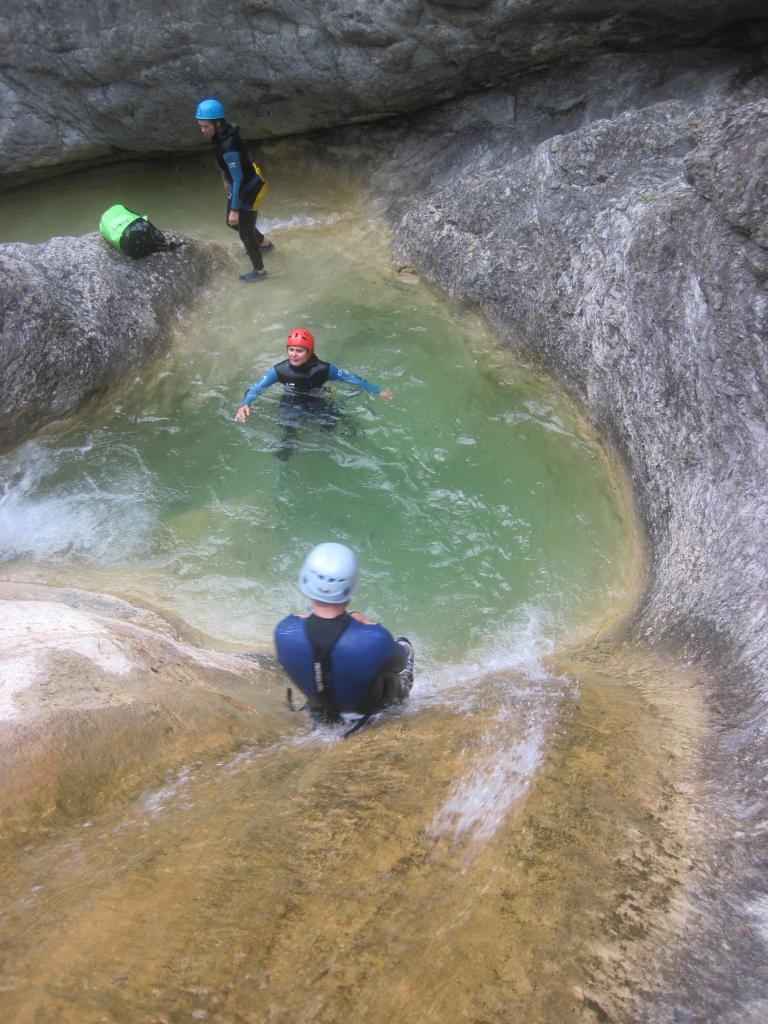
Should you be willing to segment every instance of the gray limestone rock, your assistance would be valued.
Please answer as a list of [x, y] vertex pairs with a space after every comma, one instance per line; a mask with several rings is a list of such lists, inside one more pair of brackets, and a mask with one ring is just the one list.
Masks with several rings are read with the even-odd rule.
[[[200, 0], [161, 9], [149, 0], [117, 6], [107, 0], [43, 0], [39, 4], [8, 7], [0, 22], [0, 183], [21, 183], [65, 164], [78, 165], [140, 153], [168, 153], [189, 150], [201, 142], [192, 118], [196, 101], [210, 94], [221, 98], [247, 138], [264, 139], [415, 111], [507, 81], [513, 75], [611, 49], [634, 50], [699, 42], [731, 24], [766, 17], [763, 0], [611, 0], [577, 0], [385, 0], [332, 0], [318, 5], [307, 0], [246, 0], [231, 6]], [[740, 34], [755, 49], [766, 43], [764, 35], [748, 26]]]
[[111, 248], [97, 232], [80, 238], [58, 237], [38, 246], [19, 243], [0, 244], [0, 451], [14, 445], [44, 425], [73, 415], [87, 400], [103, 394], [163, 349], [178, 318], [212, 274], [220, 267], [223, 256], [217, 247], [186, 239], [176, 251], [159, 252], [135, 261]]
[[768, 100], [761, 99], [753, 102], [716, 111], [701, 126], [701, 142], [685, 159], [686, 179], [704, 196], [711, 201], [725, 220], [764, 248], [768, 248]]
[[[542, 122], [510, 144], [477, 146], [454, 161], [449, 185], [440, 145], [456, 141], [440, 128], [396, 140], [394, 128], [368, 131], [360, 147], [374, 146], [377, 186], [389, 180], [395, 259], [403, 267], [415, 267], [456, 300], [482, 313], [501, 339], [565, 384], [620, 455], [630, 475], [648, 541], [649, 576], [629, 632], [709, 669], [709, 697], [715, 728], [704, 758], [712, 793], [708, 814], [735, 837], [720, 848], [721, 876], [700, 881], [696, 929], [682, 940], [692, 951], [683, 958], [670, 957], [653, 983], [655, 993], [625, 1019], [666, 1023], [707, 1013], [731, 1023], [763, 1020], [768, 973], [758, 924], [766, 895], [763, 875], [768, 637], [766, 614], [768, 527], [768, 254], [765, 237], [768, 153], [768, 80], [762, 74], [716, 86], [702, 75], [697, 90], [651, 96], [612, 114], [592, 96], [589, 103], [603, 115], [541, 140]], [[421, 150], [420, 193], [403, 200], [397, 167], [417, 165]], [[490, 109], [480, 97], [458, 105], [487, 118], [503, 107], [498, 92]], [[444, 107], [437, 118], [447, 128], [453, 111]], [[552, 123], [563, 124], [561, 104]], [[720, 942], [728, 929], [728, 952]]]

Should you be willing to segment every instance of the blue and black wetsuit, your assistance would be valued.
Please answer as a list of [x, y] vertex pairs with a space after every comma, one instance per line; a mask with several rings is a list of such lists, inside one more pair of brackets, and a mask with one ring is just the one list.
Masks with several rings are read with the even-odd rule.
[[[276, 383], [282, 383], [284, 389], [280, 404], [279, 421], [283, 429], [282, 443], [275, 453], [279, 461], [286, 461], [291, 457], [301, 424], [305, 423], [325, 429], [334, 429], [345, 419], [344, 415], [332, 401], [325, 386], [328, 381], [336, 381], [353, 384], [375, 395], [380, 394], [381, 388], [329, 362], [320, 359], [313, 353], [307, 362], [298, 367], [292, 367], [288, 358], [275, 365], [245, 391], [242, 404], [250, 405], [262, 392]], [[348, 433], [354, 435], [354, 424], [348, 421]]]
[[321, 397], [326, 393], [322, 390], [327, 381], [338, 381], [353, 384], [375, 395], [379, 394], [381, 390], [379, 386], [368, 382], [356, 375], [340, 368], [334, 364], [320, 359], [314, 353], [307, 362], [298, 367], [291, 366], [290, 361], [286, 359], [272, 367], [262, 378], [251, 385], [244, 395], [243, 404], [250, 404], [267, 388], [279, 382], [284, 385], [285, 393], [299, 397]]
[[408, 674], [408, 655], [403, 646], [381, 625], [360, 623], [345, 612], [337, 618], [325, 619], [312, 614], [307, 617], [289, 615], [279, 622], [273, 634], [278, 660], [293, 682], [304, 694], [311, 710], [332, 717], [342, 712], [365, 714], [403, 699], [409, 695], [411, 679]]
[[[227, 224], [237, 231], [256, 271], [264, 268], [260, 247], [265, 238], [256, 226], [257, 214], [256, 210], [260, 195], [265, 187], [265, 181], [254, 171], [254, 165], [240, 136], [238, 126], [224, 123], [212, 138], [212, 148], [222, 176], [229, 189], [229, 198], [227, 206]], [[238, 210], [239, 222], [236, 228], [228, 222], [229, 210]]]

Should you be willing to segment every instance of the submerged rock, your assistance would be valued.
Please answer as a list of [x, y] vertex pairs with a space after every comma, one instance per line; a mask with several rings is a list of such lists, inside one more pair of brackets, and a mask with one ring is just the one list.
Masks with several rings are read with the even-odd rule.
[[48, 423], [71, 416], [90, 399], [102, 395], [162, 350], [182, 312], [188, 308], [198, 292], [221, 265], [223, 254], [217, 247], [183, 238], [180, 248], [134, 260], [109, 247], [97, 232], [77, 238], [60, 236], [40, 245], [13, 243], [0, 245], [0, 451], [11, 447]]

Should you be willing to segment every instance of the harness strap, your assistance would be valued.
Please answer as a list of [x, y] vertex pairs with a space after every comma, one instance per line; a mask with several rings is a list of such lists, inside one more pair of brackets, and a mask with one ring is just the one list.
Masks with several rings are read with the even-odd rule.
[[347, 731], [343, 734], [342, 738], [346, 739], [364, 726], [370, 719], [377, 709], [375, 708], [369, 708], [357, 722]]
[[346, 612], [332, 620], [325, 620], [311, 614], [304, 622], [305, 633], [313, 651], [313, 666], [314, 680], [317, 693], [324, 710], [334, 713], [337, 711], [333, 695], [333, 685], [331, 667], [331, 655], [338, 641], [352, 620], [350, 615]]

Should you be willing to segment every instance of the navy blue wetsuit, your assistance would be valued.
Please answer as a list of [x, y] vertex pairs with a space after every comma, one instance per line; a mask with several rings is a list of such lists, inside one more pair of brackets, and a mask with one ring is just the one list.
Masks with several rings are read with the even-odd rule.
[[[238, 231], [241, 240], [252, 262], [254, 270], [264, 269], [260, 247], [265, 238], [256, 226], [258, 198], [265, 185], [264, 180], [255, 172], [253, 163], [235, 125], [225, 123], [212, 138], [212, 147], [222, 176], [229, 190], [229, 199], [227, 207], [227, 225]], [[239, 225], [229, 225], [228, 218], [230, 210], [238, 211]]]
[[281, 620], [275, 629], [274, 638], [278, 660], [293, 682], [305, 695], [311, 709], [318, 711], [365, 713], [404, 698], [410, 688], [410, 680], [403, 684], [398, 675], [407, 665], [407, 656], [404, 649], [383, 626], [376, 624], [362, 624], [345, 613], [340, 618], [324, 619], [313, 614], [306, 617], [290, 615]]

